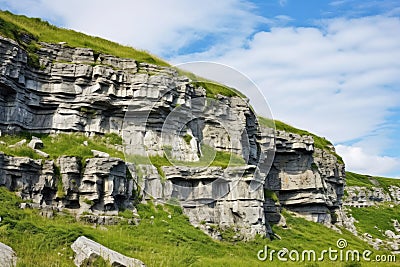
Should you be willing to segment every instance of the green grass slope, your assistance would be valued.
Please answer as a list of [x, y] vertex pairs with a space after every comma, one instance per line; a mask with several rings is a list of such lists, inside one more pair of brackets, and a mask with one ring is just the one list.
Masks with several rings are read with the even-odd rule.
[[[27, 146], [27, 145], [32, 138], [32, 136], [40, 137], [45, 147], [41, 150], [49, 155], [49, 159], [56, 159], [61, 156], [73, 156], [81, 158], [83, 163], [88, 158], [92, 158], [93, 154], [90, 150], [98, 150], [110, 154], [110, 156], [124, 159], [124, 153], [116, 149], [115, 145], [122, 145], [122, 138], [115, 134], [107, 134], [103, 136], [86, 137], [84, 134], [78, 133], [52, 135], [44, 134], [22, 133], [17, 135], [6, 135], [0, 136], [0, 151], [8, 155], [13, 156], [28, 157], [34, 159], [45, 159], [38, 154], [32, 149]], [[28, 140], [26, 143], [18, 147], [8, 147], [24, 139]], [[84, 146], [84, 141], [87, 141], [88, 145]]]
[[400, 220], [400, 209], [396, 206], [391, 206], [386, 203], [380, 205], [368, 207], [358, 208], [351, 208], [351, 214], [357, 221], [355, 225], [360, 234], [367, 233], [372, 234], [373, 238], [377, 238], [385, 240], [388, 237], [384, 235], [385, 230], [390, 230], [396, 233], [394, 228], [392, 219]]
[[[267, 245], [269, 249], [279, 250], [283, 248], [303, 250], [314, 250], [318, 253], [330, 247], [336, 248], [336, 242], [338, 238], [345, 238], [348, 243], [348, 248], [362, 251], [371, 248], [363, 242], [346, 231], [342, 235], [319, 224], [311, 222], [286, 214], [289, 229], [274, 227], [275, 232], [283, 239], [270, 240], [258, 237], [253, 241], [246, 242], [220, 241], [215, 241], [199, 230], [190, 225], [187, 217], [182, 214], [180, 209], [174, 206], [155, 206], [151, 203], [147, 205], [139, 204], [138, 211], [141, 217], [140, 225], [96, 226], [79, 222], [70, 214], [62, 212], [57, 213], [53, 219], [46, 219], [38, 215], [39, 211], [27, 209], [23, 210], [18, 208], [20, 199], [4, 188], [0, 188], [0, 241], [12, 247], [19, 257], [18, 266], [73, 266], [73, 253], [70, 246], [78, 236], [84, 235], [110, 248], [129, 256], [137, 258], [145, 262], [149, 266], [288, 266], [359, 266], [343, 262], [332, 262], [328, 261], [315, 263], [311, 262], [296, 263], [280, 262], [276, 259], [272, 262], [266, 261], [262, 262], [257, 259], [257, 252]], [[229, 232], [224, 235], [229, 241]], [[375, 251], [375, 255], [385, 253]], [[381, 266], [394, 266], [382, 264]]]
[[374, 187], [379, 187], [383, 188], [384, 191], [388, 192], [388, 190], [391, 185], [400, 187], [400, 179], [395, 179], [391, 178], [381, 177], [367, 175], [359, 174], [351, 172], [346, 172], [346, 185], [349, 186], [361, 186], [369, 188]]
[[[386, 230], [390, 230], [396, 233], [393, 223], [394, 219], [400, 220], [400, 210], [397, 204], [389, 202], [384, 202], [382, 203], [375, 203], [375, 206], [357, 208], [355, 207], [346, 207], [349, 209], [349, 213], [356, 219], [355, 225], [359, 234], [361, 235], [367, 233], [371, 234], [373, 238], [378, 238], [382, 240], [390, 241], [388, 237], [384, 234]], [[376, 188], [382, 188], [387, 193], [389, 193], [389, 189], [391, 185], [400, 187], [400, 179], [381, 177], [359, 174], [351, 172], [346, 172], [346, 186], [355, 186], [364, 187], [369, 189]]]
[[[164, 66], [169, 66], [169, 64], [153, 55], [145, 51], [139, 50], [97, 37], [91, 36], [75, 31], [54, 26], [45, 21], [43, 21], [39, 18], [31, 18], [21, 15], [15, 15], [7, 11], [0, 11], [0, 35], [13, 39], [32, 52], [34, 52], [34, 48], [39, 46], [38, 42], [56, 43], [63, 42], [67, 42], [67, 45], [73, 47], [81, 47], [92, 48], [95, 52], [114, 55], [118, 57], [128, 58], [132, 58], [140, 62], [146, 62]], [[29, 44], [24, 43], [24, 34], [28, 34], [35, 39]]]

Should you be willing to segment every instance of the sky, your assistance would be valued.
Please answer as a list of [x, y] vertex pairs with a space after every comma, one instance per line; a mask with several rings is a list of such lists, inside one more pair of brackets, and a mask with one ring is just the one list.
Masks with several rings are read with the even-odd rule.
[[[400, 1], [396, 0], [242, 0], [204, 1], [180, 0], [153, 0], [143, 1], [115, 0], [111, 2], [103, 0], [0, 0], [0, 9], [33, 17], [39, 17], [59, 26], [106, 38], [123, 44], [146, 50], [165, 59], [173, 64], [197, 61], [211, 61], [229, 66], [253, 80], [266, 99], [274, 118], [325, 137], [334, 143], [337, 151], [344, 158], [347, 170], [367, 174], [400, 178]], [[250, 99], [260, 114], [267, 110], [255, 99]]]

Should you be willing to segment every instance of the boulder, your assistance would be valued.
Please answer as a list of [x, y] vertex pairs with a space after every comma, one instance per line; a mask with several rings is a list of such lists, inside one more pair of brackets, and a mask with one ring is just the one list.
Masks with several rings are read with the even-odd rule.
[[91, 153], [92, 151], [94, 157], [103, 158], [108, 158], [111, 156], [108, 153], [96, 150], [91, 150]]
[[45, 158], [49, 158], [49, 154], [46, 153], [38, 149], [34, 149], [35, 152], [41, 156]]
[[80, 267], [85, 260], [94, 261], [96, 258], [101, 257], [106, 261], [110, 262], [111, 266], [132, 267], [145, 267], [145, 264], [140, 260], [128, 257], [122, 254], [108, 248], [98, 243], [83, 236], [81, 236], [70, 246], [75, 253], [74, 262], [76, 266]]
[[395, 238], [396, 236], [396, 235], [393, 231], [389, 230], [386, 230], [384, 234], [388, 237], [391, 238]]
[[0, 243], [0, 266], [3, 267], [15, 267], [17, 262], [17, 258], [15, 253], [12, 248], [2, 243]]
[[10, 148], [14, 148], [19, 147], [25, 144], [27, 141], [28, 140], [24, 139], [14, 144], [9, 146]]
[[45, 146], [44, 145], [41, 139], [38, 138], [34, 136], [32, 136], [32, 138], [30, 142], [28, 143], [28, 147], [29, 147], [33, 149], [41, 149]]

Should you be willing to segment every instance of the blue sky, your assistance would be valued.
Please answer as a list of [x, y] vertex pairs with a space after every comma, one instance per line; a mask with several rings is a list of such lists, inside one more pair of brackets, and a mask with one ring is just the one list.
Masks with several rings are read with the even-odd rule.
[[[377, 1], [345, 0], [284, 0], [256, 1], [234, 0], [217, 1], [211, 0], [198, 1], [178, 0], [159, 1], [155, 0], [141, 1], [114, 0], [112, 6], [109, 1], [81, 0], [56, 1], [48, 0], [0, 0], [0, 8], [9, 10], [15, 13], [42, 18], [60, 26], [107, 38], [131, 46], [147, 50], [176, 64], [191, 61], [212, 61], [228, 65], [246, 75], [256, 83], [259, 89], [265, 96], [275, 118], [326, 137], [334, 142], [338, 152], [344, 157], [348, 170], [367, 174], [400, 177], [400, 2], [396, 0]], [[264, 107], [255, 99], [251, 99], [257, 111], [264, 114]]]

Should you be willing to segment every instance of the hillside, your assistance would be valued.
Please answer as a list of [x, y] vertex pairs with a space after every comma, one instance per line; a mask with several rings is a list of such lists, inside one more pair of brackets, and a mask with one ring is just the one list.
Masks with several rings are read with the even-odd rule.
[[[276, 232], [282, 239], [269, 240], [258, 237], [253, 241], [247, 242], [235, 241], [231, 233], [225, 233], [225, 241], [217, 241], [212, 239], [200, 230], [191, 226], [186, 216], [182, 215], [180, 209], [174, 206], [154, 206], [151, 202], [146, 205], [138, 205], [138, 211], [142, 221], [137, 225], [101, 226], [95, 227], [91, 224], [79, 222], [68, 213], [60, 212], [55, 213], [53, 218], [47, 219], [40, 216], [38, 211], [27, 209], [23, 210], [18, 208], [21, 200], [11, 193], [1, 187], [0, 192], [1, 204], [0, 215], [3, 220], [0, 227], [0, 241], [12, 245], [20, 259], [17, 266], [73, 266], [72, 259], [73, 253], [69, 246], [78, 236], [84, 235], [124, 254], [141, 259], [149, 266], [214, 266], [265, 266], [266, 262], [257, 261], [257, 252], [266, 245], [272, 249], [280, 249], [284, 247], [291, 249], [304, 249], [304, 240], [309, 240], [307, 248], [320, 252], [322, 248], [335, 247], [337, 239], [346, 238], [349, 248], [363, 250], [372, 248], [346, 231], [340, 234], [321, 225], [287, 214], [288, 229], [276, 228]], [[349, 265], [325, 262], [318, 266], [349, 266]], [[276, 266], [287, 266], [287, 262], [280, 264], [275, 261]], [[133, 216], [125, 211], [124, 216], [128, 217]], [[291, 266], [298, 266], [298, 263], [292, 263]], [[383, 264], [381, 266], [392, 266]]]
[[[0, 242], [12, 247], [18, 257], [18, 266], [72, 266], [75, 256], [70, 246], [81, 234], [121, 253], [141, 260], [148, 266], [265, 266], [268, 262], [257, 261], [257, 253], [266, 246], [270, 249], [314, 250], [319, 254], [323, 249], [338, 248], [337, 239], [345, 239], [349, 249], [370, 250], [376, 255], [389, 255], [394, 248], [387, 242], [381, 246], [360, 238], [367, 231], [377, 234], [366, 220], [370, 202], [358, 201], [361, 191], [350, 186], [361, 185], [367, 190], [377, 187], [386, 194], [376, 214], [382, 219], [382, 229], [391, 228], [387, 221], [398, 215], [395, 207], [388, 203], [392, 191], [391, 180], [348, 173], [348, 188], [344, 163], [331, 142], [307, 131], [298, 129], [284, 123], [259, 117], [239, 91], [195, 76], [172, 67], [151, 54], [95, 37], [56, 27], [37, 19], [0, 12], [0, 224]], [[317, 266], [338, 266], [337, 262], [325, 260]], [[88, 265], [106, 267], [106, 263], [98, 259]], [[343, 211], [346, 204], [358, 223]], [[355, 262], [339, 262], [340, 266], [358, 266]], [[365, 213], [358, 203], [367, 203]], [[302, 262], [313, 266], [315, 262]]]
[[377, 177], [347, 172], [346, 177], [347, 186], [344, 198], [344, 207], [348, 212], [349, 216], [356, 220], [352, 223], [357, 229], [353, 232], [361, 237], [367, 242], [375, 246], [375, 248], [382, 247], [396, 252], [399, 250], [400, 238], [400, 229], [398, 220], [400, 219], [400, 211], [398, 208], [400, 201], [400, 183], [399, 179], [393, 179], [382, 177]]

